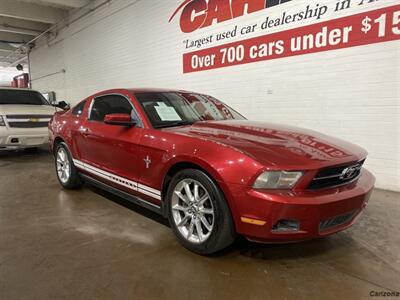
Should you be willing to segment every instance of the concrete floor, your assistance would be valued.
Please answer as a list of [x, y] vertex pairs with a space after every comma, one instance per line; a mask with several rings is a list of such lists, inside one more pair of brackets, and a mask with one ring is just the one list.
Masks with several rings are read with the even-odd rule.
[[88, 186], [78, 191], [66, 191], [61, 189], [55, 176], [52, 157], [43, 150], [35, 154], [0, 152], [0, 299], [181, 299], [368, 299], [371, 291], [400, 291], [400, 194], [375, 190], [368, 208], [357, 224], [348, 230], [325, 239], [287, 245], [259, 245], [240, 239], [230, 249], [212, 258], [202, 257], [191, 253], [179, 245], [164, 220], [157, 216], [104, 192]]

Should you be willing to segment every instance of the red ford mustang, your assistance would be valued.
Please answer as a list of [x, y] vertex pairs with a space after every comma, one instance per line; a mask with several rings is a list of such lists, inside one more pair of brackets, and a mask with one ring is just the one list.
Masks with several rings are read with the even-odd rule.
[[293, 127], [250, 121], [223, 103], [208, 95], [183, 91], [144, 89], [116, 89], [102, 92], [87, 98], [68, 111], [57, 113], [49, 123], [50, 141], [55, 157], [56, 172], [61, 185], [68, 189], [78, 188], [87, 181], [128, 200], [160, 213], [169, 219], [172, 229], [183, 246], [197, 253], [208, 254], [221, 250], [231, 244], [238, 233], [250, 240], [261, 242], [291, 242], [326, 236], [350, 227], [365, 207], [375, 182], [373, 175], [362, 167], [367, 154], [363, 149], [347, 142], [312, 131]]

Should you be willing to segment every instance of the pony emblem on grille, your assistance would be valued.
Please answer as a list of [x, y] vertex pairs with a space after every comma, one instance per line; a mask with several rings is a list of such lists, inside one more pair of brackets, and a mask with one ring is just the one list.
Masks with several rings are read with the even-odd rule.
[[360, 170], [362, 166], [361, 164], [356, 164], [358, 165], [351, 166], [344, 169], [341, 174], [340, 179], [345, 180], [347, 180], [356, 176]]

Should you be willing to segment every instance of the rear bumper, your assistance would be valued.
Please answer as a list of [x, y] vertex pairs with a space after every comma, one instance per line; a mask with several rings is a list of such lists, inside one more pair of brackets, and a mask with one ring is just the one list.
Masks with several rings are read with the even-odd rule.
[[[364, 169], [359, 179], [355, 182], [342, 187], [316, 191], [303, 191], [299, 192], [289, 191], [272, 192], [268, 191], [258, 191], [241, 186], [229, 187], [234, 203], [235, 210], [234, 217], [237, 232], [252, 240], [262, 242], [290, 242], [323, 237], [345, 229], [353, 225], [356, 220], [366, 206], [375, 182], [375, 178], [371, 173]], [[278, 231], [273, 228], [281, 220], [294, 220], [300, 225], [297, 231]], [[243, 218], [261, 221], [251, 224], [243, 221]]]
[[45, 128], [25, 129], [12, 129], [0, 128], [0, 148], [10, 149], [14, 149], [32, 147], [36, 147], [47, 144], [49, 139], [48, 134], [48, 129], [46, 126]]

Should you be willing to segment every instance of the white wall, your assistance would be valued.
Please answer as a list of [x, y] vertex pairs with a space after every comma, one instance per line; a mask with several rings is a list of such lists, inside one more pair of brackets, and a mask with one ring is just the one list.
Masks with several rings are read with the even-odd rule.
[[15, 76], [20, 75], [22, 72], [15, 69], [17, 68], [13, 67], [0, 67], [0, 86], [10, 86], [11, 82]]
[[[182, 55], [185, 51], [183, 41], [187, 38], [195, 38], [229, 29], [235, 24], [244, 25], [265, 19], [266, 15], [279, 16], [283, 9], [290, 11], [302, 8], [311, 1], [296, 0], [197, 31], [193, 34], [185, 34], [180, 31], [177, 17], [171, 24], [167, 21], [182, 0], [144, 0], [140, 1], [114, 0], [91, 15], [73, 24], [58, 35], [57, 39], [44, 43], [31, 53], [31, 71], [34, 88], [43, 91], [55, 90], [59, 98], [75, 103], [86, 96], [103, 89], [118, 87], [163, 87], [184, 89], [207, 93], [219, 98], [238, 110], [250, 119], [265, 120], [310, 128], [348, 140], [365, 147], [370, 153], [367, 166], [377, 177], [377, 187], [400, 191], [400, 40], [396, 41], [255, 63], [195, 73], [182, 74]], [[354, 8], [334, 15], [338, 17], [397, 4], [398, 0], [385, 0]], [[40, 79], [34, 79], [63, 69], [67, 72]], [[320, 3], [336, 3], [336, 0], [321, 0]], [[275, 31], [281, 31], [292, 27], [284, 25]], [[308, 25], [310, 22], [300, 22], [296, 26]]]

